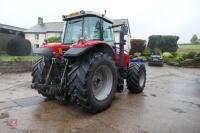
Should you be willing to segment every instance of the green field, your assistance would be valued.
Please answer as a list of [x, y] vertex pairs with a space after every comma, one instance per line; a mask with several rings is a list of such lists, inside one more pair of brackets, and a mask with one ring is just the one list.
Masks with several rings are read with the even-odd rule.
[[34, 61], [39, 59], [39, 57], [37, 56], [13, 56], [4, 55], [0, 56], [0, 61]]
[[200, 53], [200, 44], [196, 45], [189, 44], [187, 45], [179, 44], [178, 47], [179, 47], [177, 51], [177, 52], [181, 54], [186, 53], [188, 53], [192, 51], [199, 53]]

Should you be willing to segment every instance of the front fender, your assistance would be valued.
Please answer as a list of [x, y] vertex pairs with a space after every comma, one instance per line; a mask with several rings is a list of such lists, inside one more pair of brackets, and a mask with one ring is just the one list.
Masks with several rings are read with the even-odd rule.
[[37, 55], [42, 56], [49, 58], [55, 57], [55, 55], [52, 50], [51, 48], [38, 48], [34, 50], [33, 49], [33, 53]]

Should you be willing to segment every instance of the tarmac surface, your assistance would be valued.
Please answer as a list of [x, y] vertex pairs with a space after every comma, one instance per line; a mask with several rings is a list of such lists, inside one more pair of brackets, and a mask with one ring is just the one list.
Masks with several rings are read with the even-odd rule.
[[145, 89], [143, 93], [137, 95], [128, 93], [127, 89], [122, 93], [117, 93], [115, 98], [111, 107], [103, 112], [93, 115], [82, 111], [76, 106], [69, 104], [64, 104], [57, 101], [49, 101], [37, 93], [37, 91], [30, 88], [31, 78], [30, 73], [12, 74], [0, 74], [0, 133], [69, 133], [144, 133], [200, 133], [200, 69], [184, 68], [179, 68], [167, 66], [161, 67], [147, 67], [147, 80]]

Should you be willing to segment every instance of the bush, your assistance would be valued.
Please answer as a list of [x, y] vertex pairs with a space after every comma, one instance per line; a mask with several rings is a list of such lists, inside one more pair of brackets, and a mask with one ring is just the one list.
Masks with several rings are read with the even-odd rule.
[[192, 58], [196, 57], [197, 53], [193, 51], [192, 51], [188, 53], [185, 53], [181, 56], [185, 59], [194, 59]]
[[145, 49], [142, 54], [142, 55], [146, 56], [150, 56], [152, 51], [150, 48], [145, 48]]
[[184, 60], [184, 58], [180, 56], [181, 57], [176, 57], [176, 59], [179, 63]]
[[50, 43], [57, 42], [61, 42], [61, 37], [51, 37], [47, 39], [47, 42]]
[[157, 35], [153, 35], [149, 37], [148, 47], [147, 45], [147, 47], [154, 50], [157, 48], [161, 49], [162, 52], [175, 52], [178, 48], [177, 42], [179, 38], [178, 36], [165, 36]]
[[180, 62], [180, 61], [175, 58], [167, 58], [164, 60], [166, 64], [175, 66], [179, 66]]
[[130, 55], [130, 58], [133, 59], [135, 58], [134, 55]]
[[134, 52], [134, 57], [138, 57], [142, 55], [141, 54], [140, 52], [136, 52], [135, 54]]
[[163, 55], [164, 58], [173, 58], [174, 56], [169, 52], [164, 52]]
[[175, 52], [170, 53], [175, 57], [179, 56], [178, 55], [178, 54], [179, 53]]
[[197, 53], [193, 51], [192, 51], [188, 53], [188, 57], [192, 59], [197, 55]]
[[174, 62], [173, 56], [174, 57], [170, 52], [164, 52], [163, 55], [164, 62], [168, 64], [168, 65], [172, 62]]

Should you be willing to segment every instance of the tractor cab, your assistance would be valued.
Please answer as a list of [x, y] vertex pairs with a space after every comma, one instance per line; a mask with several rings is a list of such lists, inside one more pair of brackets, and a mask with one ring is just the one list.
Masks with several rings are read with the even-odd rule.
[[80, 40], [85, 40], [89, 41], [96, 40], [100, 40], [105, 42], [111, 45], [114, 45], [114, 41], [113, 28], [112, 29], [113, 22], [107, 18], [103, 15], [99, 14], [95, 12], [89, 11], [79, 11], [81, 12], [72, 13], [68, 15], [63, 15], [63, 20], [65, 21], [64, 25], [63, 36], [63, 40], [62, 40], [64, 44], [72, 44], [79, 41]]

